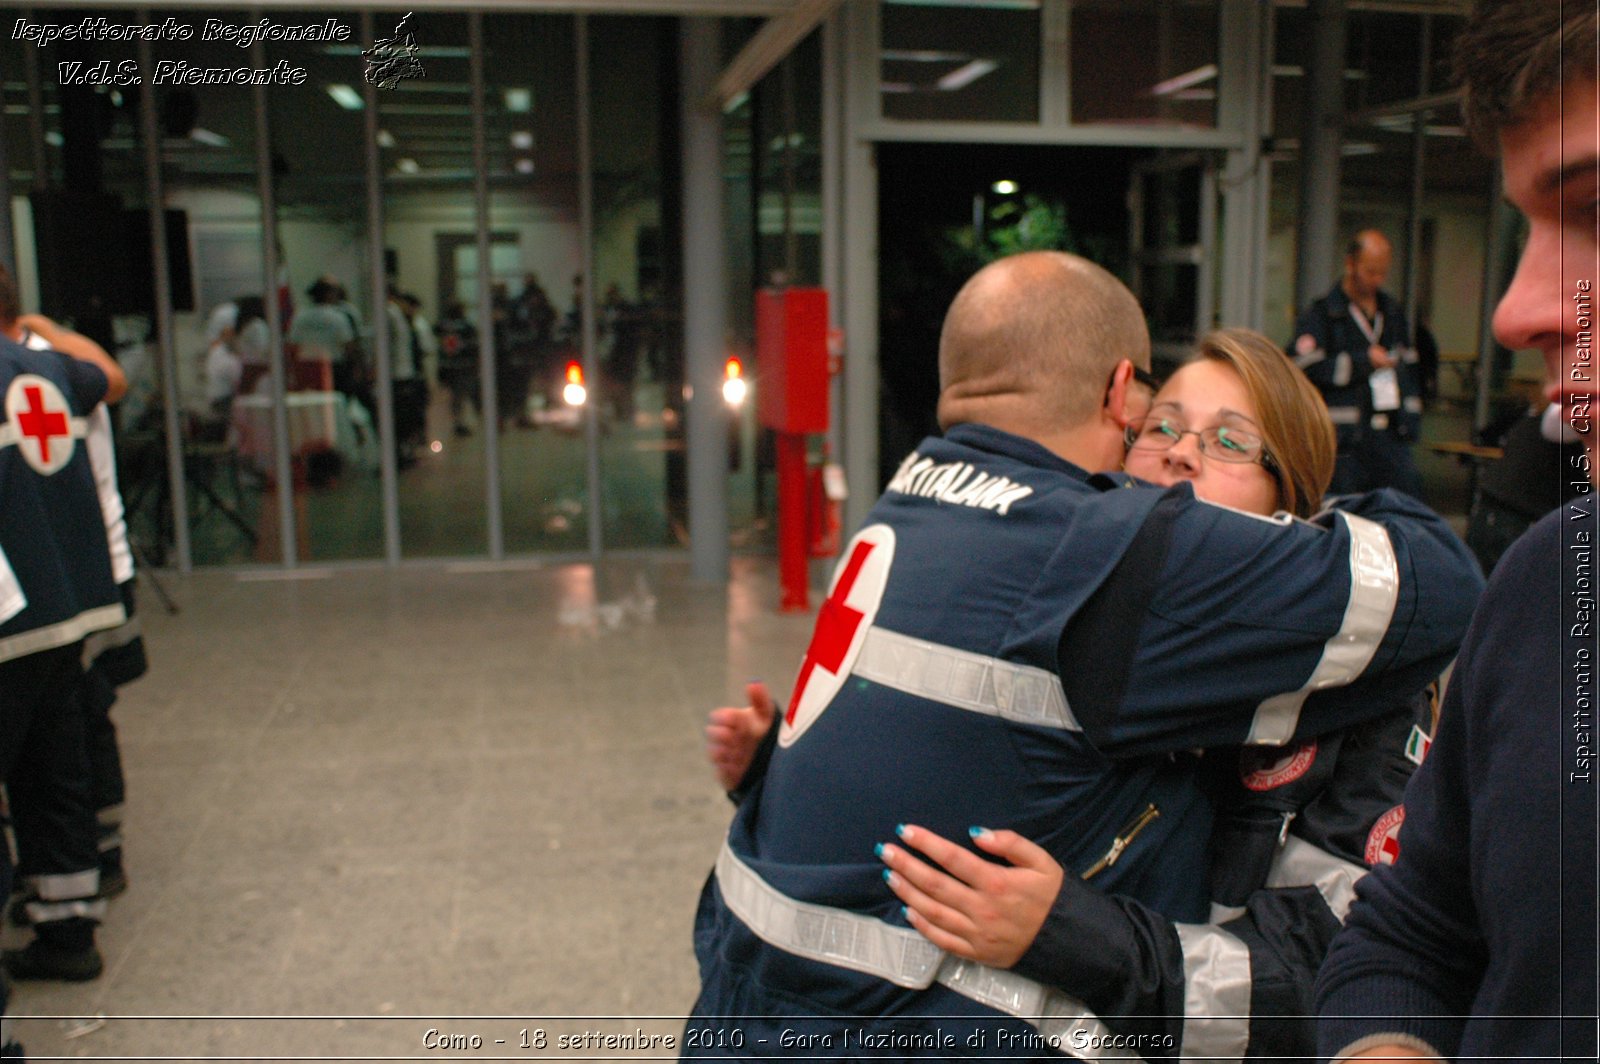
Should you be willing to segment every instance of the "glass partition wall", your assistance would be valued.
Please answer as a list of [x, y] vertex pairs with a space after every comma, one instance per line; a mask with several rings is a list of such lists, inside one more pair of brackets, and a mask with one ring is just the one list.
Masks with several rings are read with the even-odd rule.
[[[124, 490], [140, 552], [151, 564], [242, 565], [576, 554], [682, 545], [686, 538], [678, 205], [677, 20], [657, 17], [381, 11], [335, 15], [311, 8], [273, 12], [272, 23], [330, 27], [318, 40], [166, 39], [148, 47], [107, 43], [60, 48], [48, 60], [147, 64], [144, 91], [112, 85], [65, 86], [24, 42], [3, 41], [4, 172], [16, 209], [17, 274], [26, 301], [116, 348], [135, 383], [119, 424]], [[150, 203], [160, 203], [168, 254], [159, 271], [152, 253]], [[244, 28], [261, 17], [245, 9], [206, 9], [205, 19]], [[266, 85], [235, 76], [184, 78], [181, 70], [270, 72]], [[104, 11], [115, 22], [141, 22], [137, 9]], [[167, 293], [163, 315], [152, 279], [159, 274]], [[74, 267], [90, 251], [101, 269]]]

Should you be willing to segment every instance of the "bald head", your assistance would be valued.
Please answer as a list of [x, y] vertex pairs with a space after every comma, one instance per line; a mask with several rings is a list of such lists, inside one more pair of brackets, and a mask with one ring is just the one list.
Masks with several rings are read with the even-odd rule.
[[1143, 313], [1130, 291], [1110, 273], [1081, 257], [1059, 252], [1028, 252], [996, 261], [975, 274], [956, 296], [945, 318], [939, 352], [941, 392], [937, 414], [942, 428], [964, 423], [983, 423], [1032, 438], [1086, 424], [1100, 408], [1111, 373], [1122, 358], [1141, 368], [1149, 367], [1150, 343]]
[[1369, 308], [1373, 305], [1379, 291], [1388, 278], [1392, 260], [1392, 244], [1382, 232], [1375, 229], [1365, 229], [1355, 234], [1347, 247], [1343, 285], [1346, 294], [1353, 300]]

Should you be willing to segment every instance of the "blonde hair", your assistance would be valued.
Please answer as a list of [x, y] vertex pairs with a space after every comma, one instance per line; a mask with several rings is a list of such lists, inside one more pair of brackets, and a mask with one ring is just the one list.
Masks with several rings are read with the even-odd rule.
[[1332, 480], [1336, 455], [1336, 434], [1321, 394], [1281, 349], [1261, 333], [1245, 329], [1222, 329], [1206, 334], [1199, 343], [1194, 356], [1227, 365], [1238, 374], [1256, 410], [1255, 422], [1260, 426], [1265, 445], [1278, 468], [1279, 507], [1303, 518], [1315, 513]]

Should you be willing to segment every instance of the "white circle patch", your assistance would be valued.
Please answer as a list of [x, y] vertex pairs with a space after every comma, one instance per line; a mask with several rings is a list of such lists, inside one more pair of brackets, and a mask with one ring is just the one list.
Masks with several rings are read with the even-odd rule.
[[874, 621], [886, 587], [897, 539], [891, 526], [876, 523], [861, 530], [844, 549], [819, 615], [779, 732], [779, 745], [790, 746], [818, 717], [842, 687]]
[[64, 467], [73, 455], [75, 444], [71, 429], [72, 411], [64, 395], [53, 381], [35, 374], [19, 374], [9, 385], [5, 399], [6, 418], [19, 451], [29, 466], [41, 474], [50, 475]]

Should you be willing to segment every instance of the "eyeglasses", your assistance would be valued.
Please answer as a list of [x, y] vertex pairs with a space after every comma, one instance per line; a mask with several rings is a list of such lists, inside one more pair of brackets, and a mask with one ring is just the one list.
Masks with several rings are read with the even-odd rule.
[[1224, 425], [1201, 430], [1190, 430], [1168, 415], [1151, 415], [1131, 423], [1125, 431], [1125, 443], [1130, 450], [1161, 452], [1170, 450], [1186, 435], [1195, 435], [1202, 454], [1209, 458], [1234, 464], [1258, 463], [1277, 479], [1280, 474], [1279, 466], [1266, 447], [1260, 436], [1245, 429]]

